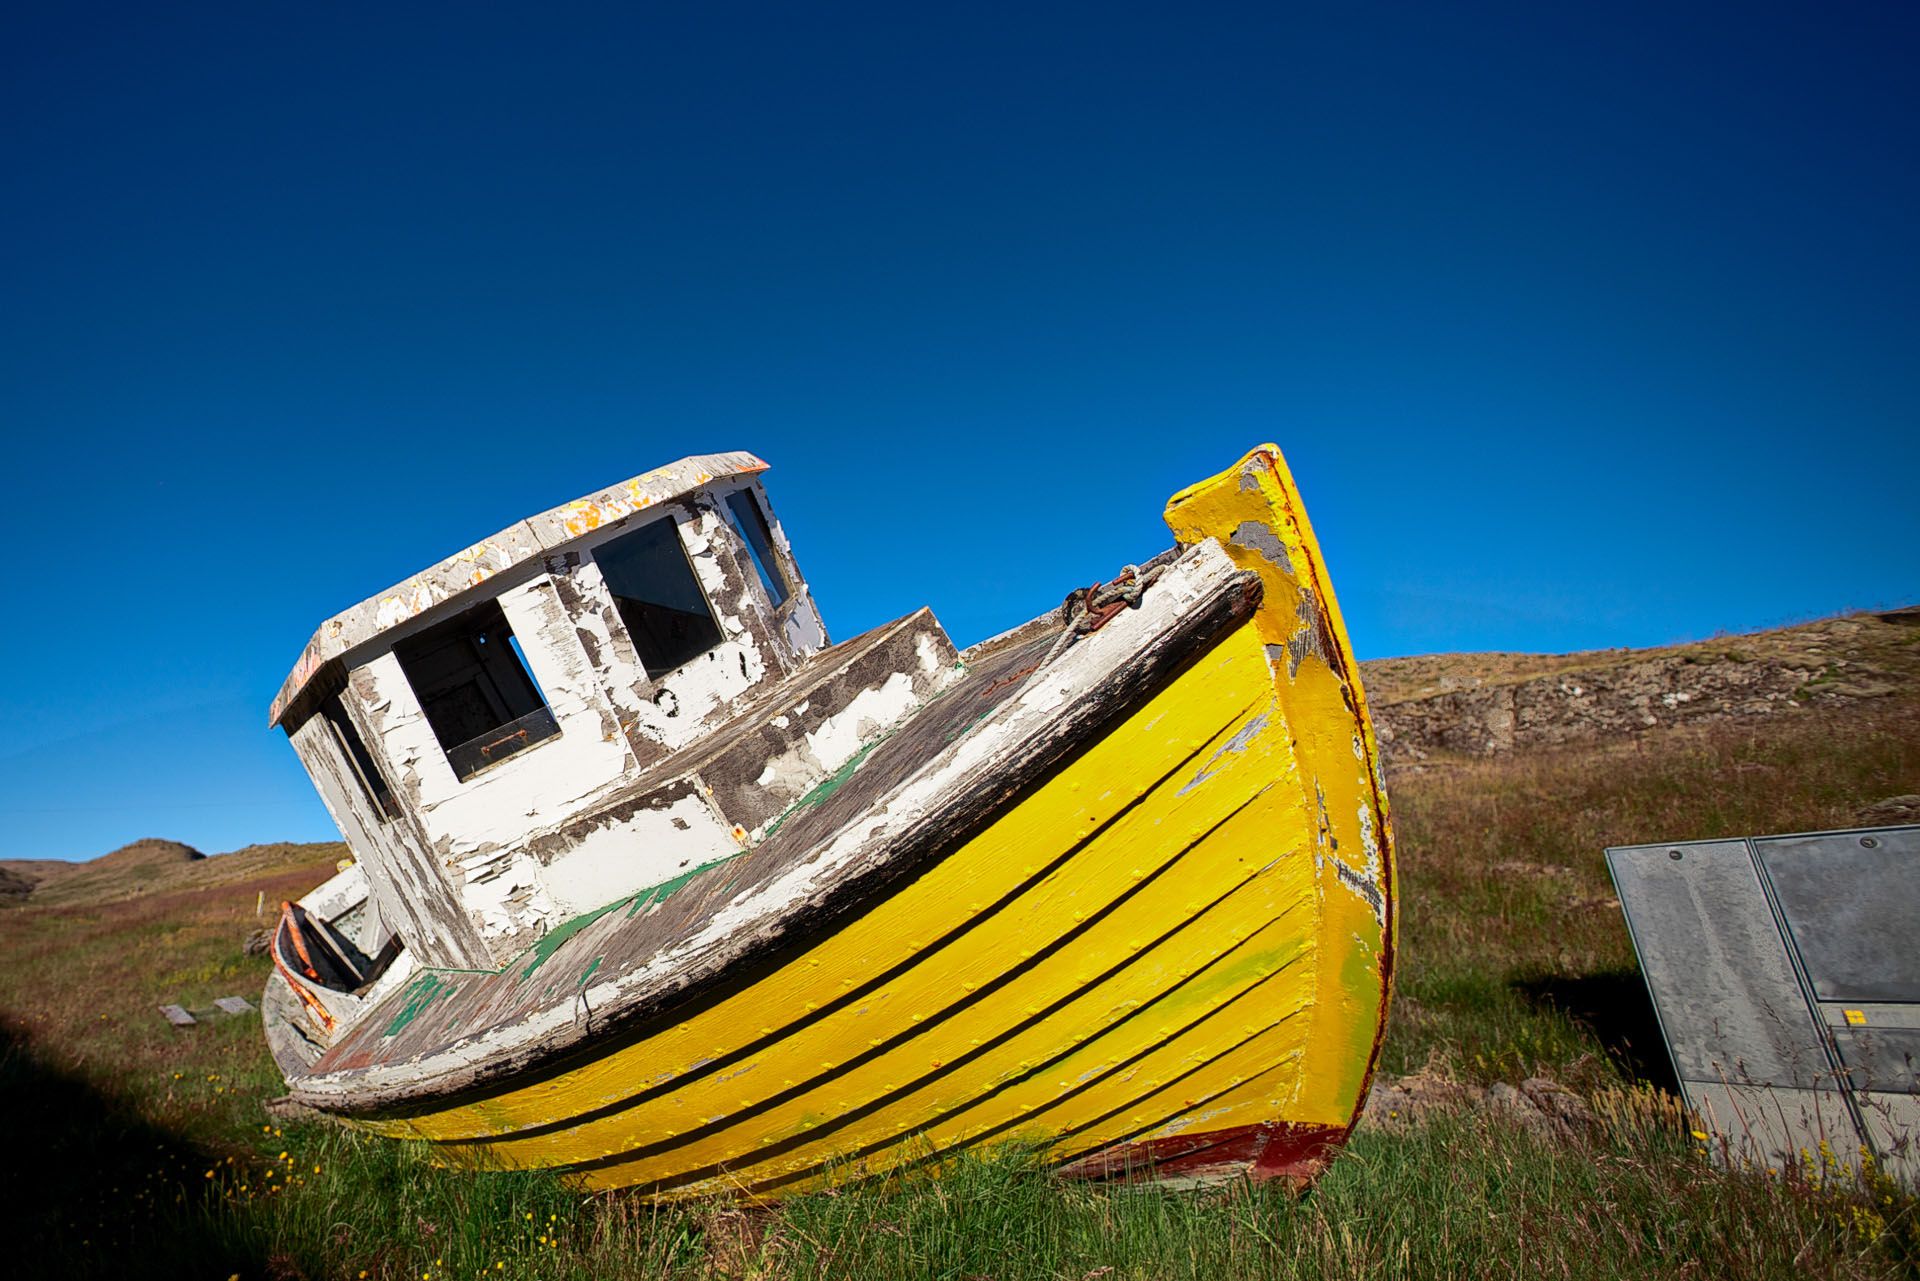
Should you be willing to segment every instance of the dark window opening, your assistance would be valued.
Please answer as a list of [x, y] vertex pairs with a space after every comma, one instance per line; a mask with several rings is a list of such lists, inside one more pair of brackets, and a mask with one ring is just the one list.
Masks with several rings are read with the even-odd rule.
[[351, 772], [356, 776], [378, 819], [382, 823], [399, 816], [398, 804], [382, 774], [373, 760], [363, 740], [336, 695], [327, 699], [321, 704], [320, 713]]
[[776, 609], [788, 599], [790, 589], [782, 567], [774, 550], [772, 533], [765, 513], [751, 489], [741, 489], [727, 496], [725, 506], [730, 522], [743, 538], [755, 569]]
[[560, 732], [559, 727], [519, 653], [517, 643], [497, 601], [488, 601], [395, 646], [396, 656], [456, 774], [462, 780]]
[[722, 635], [677, 534], [675, 521], [669, 516], [618, 537], [598, 547], [593, 554], [648, 676], [657, 678], [720, 645]]

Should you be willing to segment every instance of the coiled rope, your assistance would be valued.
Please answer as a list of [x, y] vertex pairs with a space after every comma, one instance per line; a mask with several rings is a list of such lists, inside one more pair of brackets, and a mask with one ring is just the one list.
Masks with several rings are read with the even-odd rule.
[[1063, 631], [1039, 665], [1045, 668], [1078, 639], [1100, 629], [1123, 609], [1139, 607], [1146, 589], [1158, 579], [1164, 568], [1159, 566], [1143, 574], [1137, 565], [1126, 565], [1114, 579], [1104, 583], [1098, 582], [1070, 593], [1062, 606]]

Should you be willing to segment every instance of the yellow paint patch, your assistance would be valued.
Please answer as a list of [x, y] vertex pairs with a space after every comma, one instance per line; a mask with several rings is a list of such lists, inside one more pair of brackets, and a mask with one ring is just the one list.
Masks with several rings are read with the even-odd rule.
[[581, 536], [598, 528], [603, 522], [604, 513], [597, 503], [580, 500], [569, 504], [563, 509], [562, 524], [567, 533], [572, 536]]

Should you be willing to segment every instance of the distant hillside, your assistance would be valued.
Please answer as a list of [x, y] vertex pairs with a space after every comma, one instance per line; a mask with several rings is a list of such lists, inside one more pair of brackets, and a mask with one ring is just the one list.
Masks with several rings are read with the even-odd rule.
[[1378, 660], [1361, 665], [1382, 748], [1392, 763], [1495, 755], [1516, 750], [1624, 737], [1663, 725], [1695, 724], [1758, 716], [1792, 715], [1801, 709], [1920, 692], [1920, 606], [1882, 613], [1866, 613], [1688, 644], [1639, 650], [1619, 649], [1560, 655], [1489, 653], [1449, 654]]
[[[1682, 645], [1555, 655], [1502, 653], [1445, 654], [1377, 660], [1361, 665], [1379, 739], [1389, 762], [1397, 766], [1500, 755], [1518, 750], [1623, 739], [1659, 727], [1792, 715], [1807, 709], [1920, 694], [1920, 606], [1881, 613], [1865, 613]], [[176, 841], [148, 837], [86, 862], [0, 859], [0, 905], [54, 906], [117, 901], [157, 892], [203, 888], [348, 856], [344, 843], [265, 844], [211, 857]]]
[[347, 849], [341, 842], [255, 845], [231, 853], [210, 856], [179, 842], [150, 838], [136, 841], [90, 861], [32, 860], [0, 860], [0, 905], [58, 906], [119, 901], [154, 893], [203, 888], [243, 880], [281, 869], [346, 857]]

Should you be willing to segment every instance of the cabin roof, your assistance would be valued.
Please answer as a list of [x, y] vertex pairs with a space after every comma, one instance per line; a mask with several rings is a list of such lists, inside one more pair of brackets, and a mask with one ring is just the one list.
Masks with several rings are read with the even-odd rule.
[[683, 496], [717, 480], [759, 473], [769, 465], [749, 452], [693, 455], [519, 521], [326, 620], [314, 633], [269, 707], [269, 726], [275, 725], [321, 669], [353, 648], [495, 576], [651, 506]]

